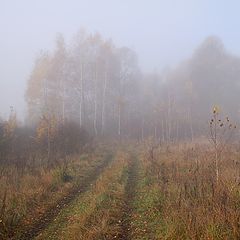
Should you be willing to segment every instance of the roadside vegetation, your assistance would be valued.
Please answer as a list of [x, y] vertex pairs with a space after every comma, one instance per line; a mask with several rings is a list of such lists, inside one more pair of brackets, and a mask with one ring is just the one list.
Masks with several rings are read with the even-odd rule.
[[122, 232], [122, 211], [124, 207], [124, 191], [127, 180], [128, 174], [127, 174], [129, 162], [129, 155], [120, 151], [115, 156], [112, 163], [104, 170], [98, 179], [87, 192], [79, 195], [72, 204], [65, 208], [41, 235], [40, 235], [35, 239], [91, 239], [119, 239], [123, 233]]
[[[62, 34], [58, 35], [54, 50], [41, 52], [34, 63], [26, 88], [27, 117], [24, 124], [19, 122], [15, 109], [11, 107], [8, 119], [0, 119], [0, 239], [23, 240], [35, 239], [39, 240], [50, 239], [103, 240], [107, 239], [132, 240], [175, 240], [195, 240], [206, 239], [211, 240], [240, 239], [240, 158], [239, 131], [235, 122], [239, 124], [240, 59], [226, 50], [221, 40], [216, 37], [209, 37], [199, 46], [190, 58], [174, 69], [147, 74], [142, 72], [135, 52], [129, 48], [115, 46], [113, 42], [102, 38], [100, 34], [92, 34], [82, 30], [67, 44]], [[209, 118], [209, 111], [216, 102], [229, 114], [224, 115], [219, 106], [214, 106]]]
[[98, 149], [93, 152], [68, 157], [68, 164], [60, 163], [51, 168], [47, 168], [43, 166], [38, 168], [33, 172], [29, 172], [24, 174], [19, 174], [18, 170], [13, 166], [9, 166], [4, 170], [10, 174], [0, 178], [1, 188], [1, 199], [0, 204], [1, 214], [0, 227], [1, 237], [6, 238], [12, 236], [17, 236], [22, 232], [26, 231], [33, 225], [50, 209], [55, 207], [61, 200], [66, 198], [82, 185], [86, 180], [89, 174], [102, 165], [104, 161], [109, 160], [109, 152], [102, 149], [99, 151]]
[[220, 164], [221, 170], [218, 181], [216, 181], [214, 158], [214, 152], [208, 145], [202, 146], [191, 144], [186, 145], [168, 146], [158, 146], [154, 151], [154, 155], [151, 151], [146, 151], [149, 146], [144, 146], [140, 155], [141, 163], [141, 168], [134, 203], [134, 210], [131, 221], [132, 239], [221, 239], [239, 239], [240, 235], [240, 228], [239, 224], [240, 214], [240, 204], [239, 170], [238, 166], [239, 162], [239, 150], [231, 146], [222, 156]]

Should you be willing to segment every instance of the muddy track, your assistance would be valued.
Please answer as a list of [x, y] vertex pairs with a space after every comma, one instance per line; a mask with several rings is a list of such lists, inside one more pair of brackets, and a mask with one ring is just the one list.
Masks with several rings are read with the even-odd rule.
[[136, 191], [137, 180], [138, 176], [138, 162], [137, 158], [133, 155], [131, 157], [131, 161], [129, 165], [128, 174], [128, 178], [125, 189], [125, 200], [123, 212], [122, 225], [122, 233], [119, 239], [123, 240], [127, 240], [131, 239], [131, 224], [130, 226], [131, 217], [133, 210], [133, 203]]
[[88, 176], [87, 176], [83, 179], [81, 184], [80, 184], [75, 188], [66, 196], [62, 199], [57, 202], [55, 206], [46, 211], [38, 220], [29, 227], [26, 229], [22, 230], [20, 236], [12, 236], [8, 239], [17, 240], [28, 240], [33, 239], [39, 235], [55, 218], [61, 210], [69, 204], [78, 196], [84, 192], [88, 190], [92, 183], [96, 181], [99, 175], [100, 175], [104, 168], [106, 168], [112, 159], [113, 155], [108, 155], [101, 165], [96, 168], [90, 172]]

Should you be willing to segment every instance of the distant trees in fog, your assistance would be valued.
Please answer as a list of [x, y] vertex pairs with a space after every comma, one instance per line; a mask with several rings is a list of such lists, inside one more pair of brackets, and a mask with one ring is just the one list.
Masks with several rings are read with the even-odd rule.
[[136, 54], [131, 50], [127, 48], [117, 48], [109, 41], [104, 41], [99, 34], [89, 35], [84, 32], [80, 32], [74, 40], [71, 46], [66, 47], [63, 37], [59, 35], [56, 44], [56, 49], [52, 54], [48, 53], [42, 53], [37, 60], [29, 80], [26, 94], [26, 98], [28, 106], [29, 120], [32, 123], [37, 123], [42, 115], [55, 117], [61, 123], [68, 121], [78, 122], [79, 126], [85, 128], [95, 135], [103, 135], [107, 132], [115, 133], [121, 135], [126, 122], [130, 120], [131, 112], [134, 111], [132, 100], [136, 99], [137, 91], [137, 81], [140, 75]]
[[65, 159], [70, 154], [80, 152], [94, 137], [124, 139], [129, 138], [141, 140], [153, 136], [156, 140], [169, 143], [180, 140], [191, 140], [207, 133], [209, 118], [213, 104], [220, 106], [221, 111], [226, 113], [236, 124], [239, 120], [240, 90], [240, 59], [228, 53], [219, 39], [215, 37], [209, 37], [202, 43], [188, 60], [181, 63], [176, 69], [164, 71], [160, 74], [155, 73], [145, 74], [140, 70], [136, 53], [127, 47], [118, 48], [110, 41], [106, 41], [98, 34], [88, 34], [81, 30], [73, 40], [71, 44], [67, 45], [62, 35], [57, 36], [55, 51], [51, 52], [42, 52], [36, 60], [27, 85], [26, 96], [28, 114], [25, 126], [19, 125], [15, 111], [11, 108], [9, 119], [0, 121], [0, 163], [16, 163], [19, 167], [36, 166], [44, 161], [48, 166]]
[[118, 48], [110, 41], [106, 41], [98, 34], [88, 34], [84, 31], [80, 31], [69, 46], [65, 42], [63, 36], [58, 36], [54, 52], [40, 54], [36, 61], [31, 75], [29, 79], [26, 94], [26, 98], [28, 106], [28, 121], [32, 124], [38, 124], [43, 116], [49, 121], [54, 118], [59, 126], [67, 122], [73, 122], [86, 130], [93, 136], [132, 137], [139, 139], [152, 136], [163, 141], [172, 141], [180, 139], [192, 139], [197, 136], [204, 134], [206, 123], [206, 129], [209, 114], [213, 105], [218, 105], [237, 120], [238, 118], [240, 81], [239, 83], [240, 69], [240, 59], [228, 53], [220, 40], [216, 37], [208, 37], [193, 54], [191, 58], [179, 65], [176, 69], [167, 71], [162, 74], [143, 74], [138, 64], [136, 52], [126, 47]]

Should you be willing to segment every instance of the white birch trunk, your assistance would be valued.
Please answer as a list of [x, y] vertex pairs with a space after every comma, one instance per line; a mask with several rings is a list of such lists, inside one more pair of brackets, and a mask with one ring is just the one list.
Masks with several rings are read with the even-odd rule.
[[102, 107], [101, 120], [102, 123], [101, 132], [103, 136], [105, 129], [105, 105], [106, 97], [107, 81], [107, 70], [105, 71], [104, 82], [103, 92]]
[[81, 63], [81, 67], [80, 80], [80, 98], [79, 113], [79, 120], [80, 128], [82, 127], [83, 123], [82, 119], [83, 117], [83, 112], [82, 114], [83, 108], [83, 63]]
[[118, 135], [121, 136], [121, 106], [119, 103], [118, 114]]
[[97, 66], [95, 66], [95, 84], [94, 93], [95, 91], [94, 96], [94, 130], [96, 136], [98, 134], [97, 127]]

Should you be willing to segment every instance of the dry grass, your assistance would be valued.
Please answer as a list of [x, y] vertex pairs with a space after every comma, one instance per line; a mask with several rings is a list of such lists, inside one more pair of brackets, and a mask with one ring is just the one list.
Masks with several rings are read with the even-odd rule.
[[79, 221], [78, 218], [77, 224], [73, 224], [69, 227], [70, 233], [66, 236], [69, 239], [82, 239], [87, 240], [108, 239], [112, 239], [116, 236], [121, 232], [121, 227], [117, 223], [121, 220], [120, 216], [120, 207], [124, 192], [124, 183], [122, 177], [123, 171], [127, 166], [126, 157], [122, 154], [118, 154], [116, 157], [115, 162], [103, 173], [94, 186], [92, 191], [90, 212], [86, 212], [86, 214], [81, 216], [83, 221]]
[[143, 177], [145, 181], [144, 187], [149, 194], [139, 194], [143, 198], [154, 198], [154, 201], [149, 201], [147, 208], [158, 209], [158, 214], [151, 215], [149, 221], [157, 220], [155, 225], [151, 225], [151, 232], [154, 232], [152, 239], [240, 239], [240, 202], [239, 169], [239, 153], [236, 147], [230, 147], [222, 155], [219, 168], [220, 170], [219, 181], [216, 183], [214, 164], [214, 152], [205, 145], [203, 146], [186, 146], [160, 147], [155, 150], [153, 158], [144, 148], [141, 158], [144, 171]]
[[89, 191], [78, 197], [70, 206], [63, 210], [59, 216], [55, 220], [37, 239], [82, 239], [86, 240], [109, 239], [115, 239], [121, 232], [121, 213], [125, 182], [126, 178], [125, 173], [128, 163], [127, 161], [128, 155], [122, 152], [118, 152], [115, 157], [114, 161], [112, 163], [100, 176], [96, 182]]
[[80, 179], [85, 174], [95, 165], [97, 166], [99, 162], [101, 162], [103, 153], [94, 153], [90, 155], [72, 156], [68, 161], [68, 166], [66, 170], [63, 164], [60, 164], [52, 169], [41, 167], [33, 171], [19, 172], [14, 166], [9, 166], [2, 171], [0, 182], [0, 238], [6, 236], [20, 226], [30, 224], [50, 207], [54, 205], [57, 201], [65, 196]]
[[[163, 239], [167, 240], [182, 239], [190, 239], [194, 240], [205, 239], [219, 240], [228, 239], [240, 239], [240, 156], [239, 147], [234, 145], [228, 146], [219, 159], [219, 178], [217, 182], [214, 161], [215, 157], [214, 152], [206, 143], [201, 144], [186, 144], [167, 146], [158, 146], [153, 151], [149, 151], [151, 144], [134, 147], [140, 161], [136, 180], [137, 184], [131, 203], [131, 213], [129, 217], [129, 236], [133, 239]], [[37, 239], [84, 239], [88, 240], [107, 239], [120, 239], [123, 229], [122, 220], [125, 220], [123, 212], [126, 191], [127, 169], [129, 165], [130, 154], [121, 149], [117, 153], [111, 165], [105, 169], [91, 189], [80, 195], [69, 205], [61, 213]], [[0, 179], [4, 186], [10, 186], [12, 193], [7, 193], [1, 188], [2, 203], [8, 203], [4, 208], [9, 210], [9, 202], [21, 212], [27, 211], [26, 202], [31, 201], [41, 202], [40, 197], [46, 200], [49, 195], [59, 197], [73, 183], [60, 183], [56, 169], [49, 170], [39, 169], [39, 175], [25, 174], [19, 181], [17, 176], [9, 181], [6, 176]], [[81, 169], [83, 175], [92, 165], [96, 164], [97, 158], [91, 161], [87, 157], [81, 161], [73, 161], [72, 166], [69, 170], [73, 176]], [[103, 153], [99, 151], [98, 156], [102, 157]], [[13, 199], [19, 201], [15, 206]], [[58, 184], [53, 185], [55, 180]]]

